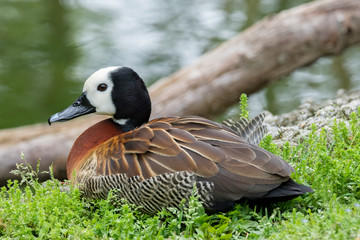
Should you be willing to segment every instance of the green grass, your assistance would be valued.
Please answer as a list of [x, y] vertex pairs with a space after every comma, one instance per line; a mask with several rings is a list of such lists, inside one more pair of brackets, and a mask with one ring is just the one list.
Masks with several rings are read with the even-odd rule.
[[239, 116], [246, 119], [249, 119], [249, 111], [247, 110], [248, 108], [248, 99], [246, 94], [244, 93], [242, 93], [239, 99]]
[[348, 122], [341, 121], [335, 122], [328, 131], [323, 129], [319, 131], [313, 125], [313, 131], [304, 141], [295, 146], [287, 144], [281, 149], [274, 145], [269, 135], [263, 139], [261, 146], [281, 156], [293, 165], [296, 171], [292, 176], [298, 182], [309, 185], [314, 189], [314, 193], [300, 197], [285, 203], [279, 203], [264, 209], [250, 209], [246, 204], [238, 205], [230, 212], [207, 215], [194, 196], [189, 206], [161, 212], [154, 216], [143, 214], [133, 206], [124, 203], [115, 207], [111, 204], [111, 196], [106, 200], [88, 200], [81, 198], [79, 190], [63, 184], [53, 178], [44, 184], [38, 182], [37, 177], [38, 169], [33, 170], [22, 164], [16, 172], [21, 175], [21, 181], [9, 181], [7, 187], [3, 187], [0, 192], [0, 239], [135, 239], [249, 239], [355, 239], [360, 237], [360, 111], [352, 114]]

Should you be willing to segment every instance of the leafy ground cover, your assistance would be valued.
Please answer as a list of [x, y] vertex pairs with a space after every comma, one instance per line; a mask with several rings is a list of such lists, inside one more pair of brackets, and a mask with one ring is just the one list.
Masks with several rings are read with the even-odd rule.
[[32, 169], [25, 164], [19, 166], [15, 173], [21, 176], [21, 181], [8, 181], [8, 185], [0, 189], [0, 239], [7, 239], [350, 239], [360, 239], [360, 110], [351, 114], [347, 121], [335, 121], [331, 127], [320, 131], [314, 125], [311, 134], [296, 145], [285, 144], [280, 150], [272, 141], [271, 136], [266, 136], [261, 143], [262, 147], [281, 156], [293, 165], [296, 171], [292, 176], [297, 181], [312, 187], [315, 192], [284, 203], [279, 203], [267, 208], [250, 208], [245, 204], [238, 204], [231, 212], [207, 215], [195, 195], [191, 200], [189, 206], [178, 209], [164, 210], [154, 216], [143, 214], [134, 206], [124, 203], [114, 206], [110, 195], [107, 200], [92, 200], [82, 199], [80, 191], [53, 178], [41, 184], [37, 179], [38, 169]]

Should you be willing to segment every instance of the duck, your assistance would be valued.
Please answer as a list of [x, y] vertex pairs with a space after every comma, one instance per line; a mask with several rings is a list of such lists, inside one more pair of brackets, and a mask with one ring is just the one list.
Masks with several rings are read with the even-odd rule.
[[245, 201], [250, 203], [265, 204], [286, 201], [313, 191], [310, 187], [298, 183], [291, 179], [290, 174], [294, 171], [293, 167], [281, 158], [258, 146], [259, 139], [263, 136], [264, 128], [262, 124], [264, 115], [260, 115], [251, 121], [243, 121], [236, 124], [221, 124], [199, 116], [182, 116], [162, 117], [150, 120], [151, 108], [151, 100], [144, 82], [134, 70], [128, 67], [114, 66], [100, 69], [91, 75], [84, 83], [82, 94], [66, 109], [51, 116], [48, 120], [49, 124], [66, 121], [92, 113], [111, 116], [86, 129], [74, 142], [67, 159], [67, 178], [80, 189], [86, 198], [107, 198], [110, 192], [114, 193], [115, 198], [122, 199], [137, 206], [144, 212], [152, 214], [171, 207], [177, 208], [195, 194], [206, 210], [213, 211], [228, 211], [237, 203]]

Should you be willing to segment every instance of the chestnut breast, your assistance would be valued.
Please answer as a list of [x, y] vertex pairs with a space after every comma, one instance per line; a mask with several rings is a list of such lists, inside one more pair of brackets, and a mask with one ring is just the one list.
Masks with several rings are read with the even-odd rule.
[[122, 132], [118, 126], [109, 118], [99, 122], [85, 130], [76, 140], [72, 147], [68, 157], [67, 164], [67, 177], [69, 180], [72, 178], [73, 172], [79, 165], [87, 154], [93, 149], [102, 143], [106, 141], [115, 136], [122, 134]]

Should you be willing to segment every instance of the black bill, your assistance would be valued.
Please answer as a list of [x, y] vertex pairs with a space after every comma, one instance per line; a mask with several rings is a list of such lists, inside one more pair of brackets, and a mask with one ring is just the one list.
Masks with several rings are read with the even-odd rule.
[[95, 107], [91, 105], [86, 96], [86, 92], [84, 92], [73, 104], [61, 112], [56, 113], [49, 118], [48, 121], [49, 125], [54, 122], [61, 122], [70, 120], [77, 117], [95, 112]]

